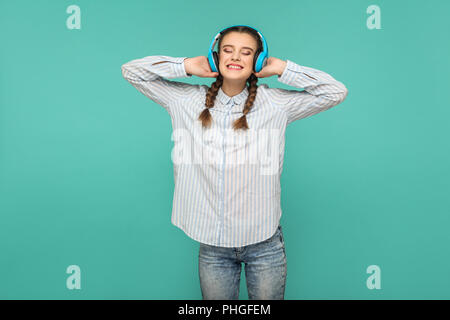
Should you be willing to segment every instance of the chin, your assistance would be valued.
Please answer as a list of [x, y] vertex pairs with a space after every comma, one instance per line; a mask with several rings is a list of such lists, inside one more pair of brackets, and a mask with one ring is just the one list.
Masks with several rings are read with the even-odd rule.
[[223, 77], [231, 80], [244, 80], [248, 79], [249, 76], [245, 76], [239, 75], [240, 76], [232, 75], [231, 76], [228, 74], [223, 74]]
[[225, 78], [232, 79], [236, 79], [245, 80], [249, 78], [251, 74], [238, 73], [231, 71], [231, 72], [227, 70], [221, 75]]

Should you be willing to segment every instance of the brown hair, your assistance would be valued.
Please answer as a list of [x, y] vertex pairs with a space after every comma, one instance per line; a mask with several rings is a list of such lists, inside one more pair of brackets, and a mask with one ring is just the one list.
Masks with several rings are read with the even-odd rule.
[[[252, 73], [247, 80], [248, 84], [248, 92], [249, 92], [243, 111], [243, 115], [233, 123], [233, 127], [235, 130], [242, 129], [249, 129], [246, 118], [246, 114], [252, 109], [258, 87], [257, 84], [258, 78]], [[206, 94], [205, 109], [201, 113], [198, 119], [202, 122], [202, 127], [209, 127], [212, 121], [212, 117], [208, 108], [213, 108], [216, 96], [223, 82], [223, 78], [221, 74], [218, 75], [214, 83], [212, 83]], [[235, 26], [224, 31], [219, 38], [218, 47], [220, 52], [220, 47], [223, 37], [230, 32], [237, 32], [249, 34], [254, 37], [257, 42], [258, 47], [256, 53], [258, 49], [262, 50], [262, 42], [257, 32], [253, 29], [243, 26]]]

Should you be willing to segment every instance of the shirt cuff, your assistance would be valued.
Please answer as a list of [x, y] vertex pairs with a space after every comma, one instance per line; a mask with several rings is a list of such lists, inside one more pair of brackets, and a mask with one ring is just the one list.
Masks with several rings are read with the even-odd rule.
[[191, 77], [192, 75], [186, 73], [184, 61], [187, 57], [177, 57], [172, 59], [172, 68], [173, 73], [179, 78], [184, 77]]
[[287, 59], [286, 62], [286, 66], [282, 74], [278, 77], [278, 81], [279, 81], [288, 85], [292, 85], [294, 80], [298, 77], [298, 73], [302, 71], [302, 67], [292, 61]]

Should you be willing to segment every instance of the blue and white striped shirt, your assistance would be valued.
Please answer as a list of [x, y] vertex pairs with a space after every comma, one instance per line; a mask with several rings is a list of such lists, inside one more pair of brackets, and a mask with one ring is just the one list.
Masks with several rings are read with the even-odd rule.
[[347, 88], [327, 73], [286, 60], [286, 67], [278, 81], [296, 88], [304, 88], [304, 91], [271, 88], [266, 84], [259, 83], [255, 100], [251, 110], [246, 116], [249, 130], [232, 130], [233, 121], [241, 116], [248, 93], [248, 88], [233, 97], [227, 96], [220, 87], [213, 108], [209, 109], [213, 120], [210, 128], [203, 129], [198, 117], [205, 108], [207, 85], [195, 85], [166, 79], [192, 77], [185, 71], [184, 60], [188, 57], [175, 57], [155, 55], [133, 60], [122, 65], [122, 76], [143, 94], [167, 110], [172, 120], [174, 146], [172, 156], [175, 182], [171, 222], [182, 230], [191, 238], [201, 243], [224, 247], [239, 247], [261, 242], [271, 237], [277, 229], [282, 212], [280, 202], [280, 179], [283, 166], [286, 126], [296, 120], [304, 118], [326, 110], [342, 102], [347, 95]]

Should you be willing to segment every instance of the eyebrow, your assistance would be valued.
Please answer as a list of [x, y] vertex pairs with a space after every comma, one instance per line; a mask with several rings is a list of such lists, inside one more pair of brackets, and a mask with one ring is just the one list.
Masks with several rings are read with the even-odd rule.
[[[222, 46], [222, 48], [228, 46], [230, 46], [234, 48], [234, 45], [233, 45], [226, 44]], [[248, 47], [241, 47], [244, 49], [248, 49], [252, 51], [254, 51], [252, 48]]]

